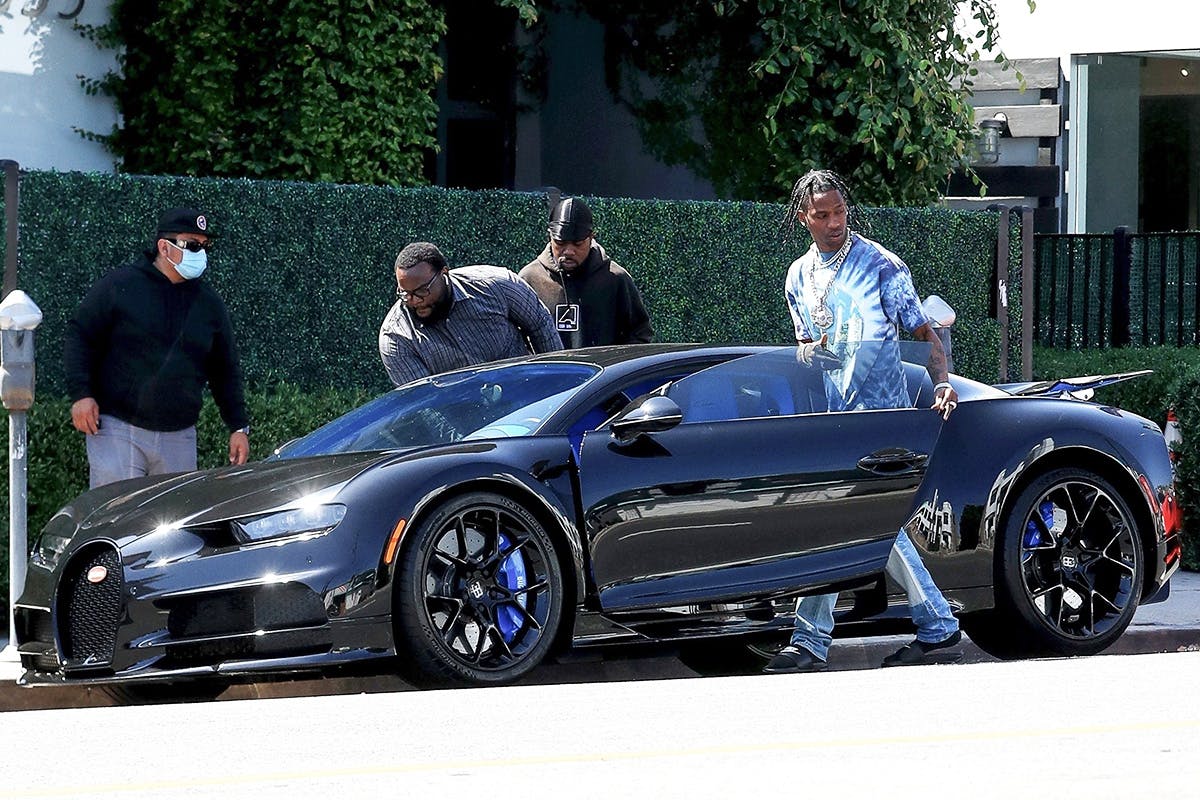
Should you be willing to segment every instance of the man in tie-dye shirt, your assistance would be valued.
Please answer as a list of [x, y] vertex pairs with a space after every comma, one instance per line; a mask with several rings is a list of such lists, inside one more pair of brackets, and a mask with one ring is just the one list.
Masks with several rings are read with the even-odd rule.
[[[908, 268], [901, 259], [877, 243], [853, 232], [849, 226], [850, 194], [843, 181], [831, 171], [811, 171], [796, 182], [788, 217], [803, 224], [814, 238], [811, 248], [790, 266], [784, 286], [802, 361], [823, 366], [830, 412], [910, 407], [911, 403], [899, 350], [899, 327], [932, 346], [928, 369], [936, 385], [933, 409], [947, 419], [957, 404], [957, 394], [949, 382], [942, 345], [923, 311]], [[916, 639], [885, 659], [884, 666], [961, 661], [959, 625], [904, 530], [900, 530], [888, 561], [886, 571], [906, 591], [912, 617], [919, 630]], [[764, 669], [772, 674], [824, 670], [834, 625], [833, 614], [837, 593], [799, 598], [792, 640]]]

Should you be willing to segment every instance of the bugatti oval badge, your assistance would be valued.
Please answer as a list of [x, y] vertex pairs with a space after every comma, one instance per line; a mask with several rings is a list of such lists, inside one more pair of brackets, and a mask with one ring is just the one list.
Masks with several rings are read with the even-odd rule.
[[91, 567], [86, 574], [87, 581], [93, 584], [98, 584], [104, 581], [108, 574], [107, 568], [102, 565], [96, 565]]

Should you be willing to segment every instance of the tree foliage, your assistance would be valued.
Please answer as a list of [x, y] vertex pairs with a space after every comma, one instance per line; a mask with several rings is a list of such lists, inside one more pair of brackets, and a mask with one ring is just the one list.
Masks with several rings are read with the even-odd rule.
[[[580, 6], [605, 24], [609, 86], [633, 110], [650, 151], [667, 163], [682, 164], [710, 180], [722, 196], [773, 199], [784, 196], [797, 176], [814, 166], [834, 169], [850, 178], [860, 201], [875, 204], [925, 204], [944, 190], [947, 176], [962, 163], [976, 132], [969, 97], [972, 60], [996, 45], [997, 28], [992, 0], [762, 0], [681, 0], [668, 5], [629, 0], [579, 0]], [[955, 30], [958, 8], [966, 8], [976, 30]]]
[[123, 123], [106, 134], [84, 134], [103, 141], [127, 172], [206, 176], [230, 176], [368, 183], [421, 183], [424, 153], [435, 145], [437, 110], [431, 91], [442, 71], [437, 47], [446, 30], [442, 8], [425, 0], [355, 0], [333, 4], [311, 0], [266, 0], [250, 9], [229, 0], [114, 0], [108, 24], [85, 32], [101, 45], [118, 49], [118, 71], [83, 83], [89, 92], [112, 96]]
[[[605, 24], [606, 78], [615, 95], [632, 110], [648, 150], [666, 163], [684, 165], [711, 182], [725, 198], [781, 199], [797, 175], [815, 166], [834, 168], [851, 179], [861, 202], [876, 204], [924, 204], [939, 195], [950, 172], [961, 164], [975, 131], [969, 97], [971, 62], [997, 42], [994, 0], [680, 0], [662, 4], [635, 0], [489, 0], [531, 27], [552, 11], [581, 11]], [[107, 134], [84, 134], [104, 141], [128, 172], [399, 184], [422, 182], [424, 156], [436, 147], [437, 109], [433, 94], [443, 69], [437, 50], [446, 30], [445, 3], [482, 0], [357, 0], [335, 5], [307, 0], [265, 0], [250, 14], [229, 0], [113, 0], [111, 22], [88, 32], [98, 43], [119, 49], [119, 71], [84, 83], [88, 91], [112, 95], [123, 122]], [[967, 8], [977, 30], [959, 32], [954, 26], [958, 9]]]

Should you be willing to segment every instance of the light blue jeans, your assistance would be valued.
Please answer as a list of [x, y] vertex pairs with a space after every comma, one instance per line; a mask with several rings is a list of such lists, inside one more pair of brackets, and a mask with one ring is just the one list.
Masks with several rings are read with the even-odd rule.
[[195, 470], [197, 466], [196, 431], [194, 426], [182, 430], [165, 432], [141, 428], [109, 415], [101, 414], [98, 433], [85, 436], [90, 470], [90, 488], [133, 477]]
[[[901, 529], [888, 558], [885, 572], [905, 590], [912, 620], [918, 628], [917, 639], [922, 642], [933, 643], [945, 640], [959, 629], [958, 622], [907, 535]], [[801, 597], [798, 601], [795, 614], [795, 625], [790, 644], [803, 648], [821, 660], [827, 660], [834, 626], [833, 611], [838, 597], [837, 593]]]

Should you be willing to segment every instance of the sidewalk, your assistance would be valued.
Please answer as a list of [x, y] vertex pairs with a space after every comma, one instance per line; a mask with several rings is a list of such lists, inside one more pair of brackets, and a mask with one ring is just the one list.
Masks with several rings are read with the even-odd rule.
[[[1200, 573], [1178, 572], [1171, 580], [1171, 594], [1166, 601], [1140, 607], [1127, 631], [1106, 653], [1129, 654], [1200, 650]], [[672, 657], [589, 659], [585, 656], [581, 660], [539, 667], [531, 682], [594, 682], [692, 677], [696, 674]], [[360, 677], [332, 677], [233, 685], [221, 696], [221, 700], [402, 691], [412, 688], [392, 675]], [[116, 701], [100, 690], [76, 686], [27, 688], [15, 684], [22, 671], [17, 660], [0, 660], [0, 711], [118, 705]], [[836, 639], [830, 658], [831, 670], [874, 668], [888, 655], [911, 638], [907, 635]], [[997, 660], [964, 639], [964, 663], [977, 663]], [[0, 647], [8, 647], [7, 639], [0, 636]], [[5, 653], [15, 658], [14, 650]]]

